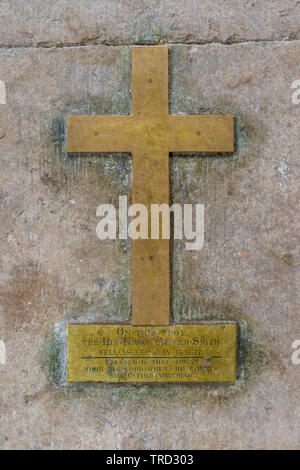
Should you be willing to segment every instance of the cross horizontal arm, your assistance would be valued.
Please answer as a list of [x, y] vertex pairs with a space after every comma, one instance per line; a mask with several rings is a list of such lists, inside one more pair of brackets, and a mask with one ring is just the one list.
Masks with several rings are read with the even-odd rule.
[[168, 119], [168, 132], [169, 130], [168, 146], [170, 152], [234, 152], [234, 117], [230, 115], [170, 115]]
[[67, 142], [67, 152], [132, 152], [132, 143], [135, 139], [134, 130], [132, 126], [132, 116], [68, 116], [67, 121], [68, 137]]

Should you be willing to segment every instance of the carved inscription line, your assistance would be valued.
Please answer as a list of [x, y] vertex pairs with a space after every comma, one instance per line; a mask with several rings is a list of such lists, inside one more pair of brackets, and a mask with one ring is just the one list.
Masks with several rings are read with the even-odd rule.
[[96, 356], [92, 357], [89, 356], [85, 357], [81, 357], [81, 359], [218, 359], [223, 357], [221, 356]]

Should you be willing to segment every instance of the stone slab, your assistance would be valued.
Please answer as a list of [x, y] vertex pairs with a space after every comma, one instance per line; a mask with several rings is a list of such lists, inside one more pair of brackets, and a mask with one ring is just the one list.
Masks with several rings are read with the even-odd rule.
[[300, 38], [299, 22], [300, 16], [300, 8], [297, 0], [250, 1], [244, 0], [232, 0], [224, 2], [216, 0], [191, 0], [187, 2], [183, 0], [103, 0], [96, 2], [92, 0], [58, 0], [51, 2], [44, 0], [33, 0], [25, 2], [21, 0], [3, 0], [0, 5], [0, 46], [43, 47], [97, 44], [120, 45], [154, 43], [198, 43], [217, 42], [230, 43], [261, 40], [291, 40]]
[[219, 448], [297, 448], [299, 444], [299, 366], [292, 363], [292, 343], [299, 338], [299, 222], [296, 216], [299, 198], [299, 106], [292, 102], [292, 83], [300, 77], [299, 61], [300, 41], [275, 41], [230, 45], [174, 45], [170, 47], [170, 108], [172, 113], [233, 113], [236, 121], [236, 150], [233, 156], [207, 155], [189, 157], [174, 153], [171, 159], [171, 185], [173, 202], [205, 203], [205, 243], [201, 252], [187, 252], [178, 240], [172, 247], [173, 272], [172, 321], [238, 321], [240, 338], [239, 377], [235, 385], [142, 385], [66, 385], [66, 332], [68, 323], [128, 321], [130, 313], [130, 245], [122, 241], [100, 243], [95, 234], [97, 205], [117, 201], [119, 194], [129, 194], [131, 185], [131, 160], [129, 155], [65, 155], [65, 117], [69, 114], [125, 114], [130, 112], [130, 47], [99, 46], [45, 49], [36, 48], [4, 49], [0, 51], [0, 79], [6, 83], [6, 105], [0, 105], [0, 197], [1, 211], [0, 338], [6, 349], [6, 365], [0, 364], [0, 446], [7, 449], [86, 448], [202, 449]]

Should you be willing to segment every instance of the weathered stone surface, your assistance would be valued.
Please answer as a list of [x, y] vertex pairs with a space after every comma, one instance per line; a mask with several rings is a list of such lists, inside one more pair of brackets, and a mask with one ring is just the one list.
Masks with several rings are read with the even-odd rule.
[[59, 0], [52, 2], [45, 0], [33, 0], [26, 2], [19, 0], [7, 0], [0, 3], [0, 45], [28, 46], [37, 45], [48, 47], [56, 45], [93, 44], [103, 43], [118, 45], [136, 43], [178, 43], [234, 42], [262, 40], [300, 39], [300, 9], [298, 0], [285, 0], [262, 1], [232, 0], [228, 1], [208, 0], [203, 1], [195, 0], [147, 0], [127, 0], [103, 0], [96, 2], [92, 0]]
[[99, 46], [44, 49], [4, 49], [0, 51], [1, 78], [7, 85], [7, 105], [1, 105], [0, 130], [1, 277], [0, 338], [6, 345], [6, 365], [0, 365], [0, 444], [2, 448], [162, 448], [296, 448], [299, 444], [299, 367], [292, 364], [292, 342], [300, 337], [297, 305], [299, 301], [299, 222], [295, 216], [299, 197], [299, 107], [292, 103], [291, 83], [300, 77], [299, 59], [300, 41], [234, 45], [170, 46], [170, 105], [172, 113], [233, 112], [237, 119], [237, 150], [233, 156], [212, 155], [196, 156], [173, 155], [171, 161], [173, 202], [204, 202], [206, 213], [205, 247], [199, 252], [186, 252], [180, 242], [173, 246], [173, 316], [176, 321], [210, 319], [237, 319], [240, 326], [239, 380], [236, 385], [177, 385], [165, 386], [65, 385], [65, 334], [67, 321], [116, 320], [128, 318], [130, 309], [130, 244], [117, 241], [101, 242], [96, 237], [96, 208], [100, 203], [117, 201], [119, 194], [130, 194], [131, 162], [129, 155], [66, 155], [64, 121], [67, 114], [130, 113], [130, 47]]

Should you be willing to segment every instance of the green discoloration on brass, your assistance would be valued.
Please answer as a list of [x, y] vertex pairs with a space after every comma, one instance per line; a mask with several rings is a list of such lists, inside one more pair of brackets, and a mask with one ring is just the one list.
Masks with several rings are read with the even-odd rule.
[[[219, 304], [212, 303], [211, 310], [215, 312], [215, 317], [222, 321], [238, 321], [238, 366], [237, 381], [233, 384], [223, 384], [197, 383], [189, 384], [167, 384], [157, 383], [136, 385], [127, 383], [114, 384], [104, 383], [66, 384], [66, 360], [64, 356], [66, 352], [66, 323], [56, 325], [56, 330], [49, 338], [44, 346], [43, 363], [43, 370], [50, 382], [55, 386], [59, 399], [66, 400], [66, 403], [73, 402], [84, 402], [88, 399], [99, 399], [107, 409], [113, 409], [128, 404], [143, 405], [147, 403], [149, 407], [159, 401], [160, 404], [167, 403], [171, 399], [174, 404], [188, 403], [192, 400], [194, 404], [201, 404], [204, 400], [210, 404], [225, 405], [229, 399], [234, 399], [246, 393], [248, 389], [266, 369], [273, 353], [264, 346], [257, 334], [257, 326], [247, 321], [240, 311], [232, 306], [223, 303]], [[47, 357], [50, 352], [49, 345], [53, 340], [57, 346], [52, 351], [51, 360]], [[58, 367], [47, 367], [54, 362]], [[55, 375], [50, 375], [55, 371]]]
[[57, 386], [61, 384], [63, 380], [65, 363], [64, 362], [64, 347], [65, 345], [63, 339], [60, 335], [54, 333], [48, 337], [44, 345], [43, 350], [41, 355], [42, 359], [42, 367], [50, 383], [52, 383]]

